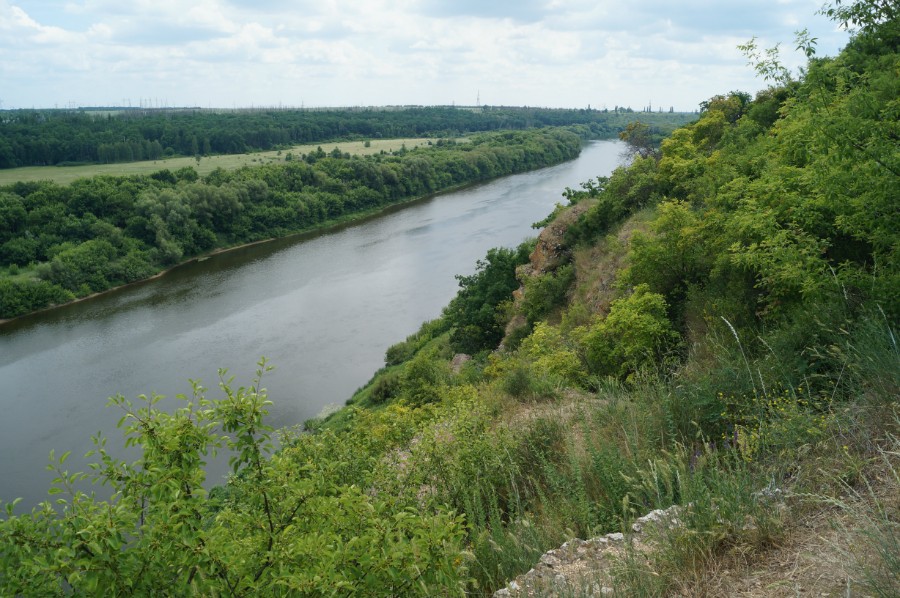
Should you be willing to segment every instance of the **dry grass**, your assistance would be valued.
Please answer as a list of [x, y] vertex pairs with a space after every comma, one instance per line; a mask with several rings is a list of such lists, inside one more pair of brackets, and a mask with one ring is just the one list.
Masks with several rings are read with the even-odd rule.
[[704, 572], [705, 579], [697, 586], [704, 596], [739, 596], [749, 598], [809, 596], [845, 596], [851, 576], [850, 565], [845, 554], [852, 540], [835, 529], [834, 523], [840, 517], [849, 523], [848, 515], [834, 509], [821, 509], [795, 521], [787, 530], [782, 545], [760, 554], [730, 554], [718, 562], [718, 570], [712, 568]]
[[617, 275], [626, 267], [629, 242], [633, 234], [637, 231], [646, 232], [655, 212], [651, 208], [634, 214], [614, 232], [595, 245], [575, 251], [573, 256], [577, 274], [577, 295], [573, 303], [579, 303], [586, 306], [591, 314], [607, 314], [611, 302], [619, 296], [619, 292], [615, 285]]
[[785, 598], [799, 596], [839, 597], [900, 596], [900, 580], [897, 575], [897, 543], [900, 526], [900, 446], [896, 437], [889, 433], [866, 461], [866, 466], [854, 484], [846, 483], [841, 475], [818, 460], [805, 459], [804, 468], [822, 465], [815, 473], [824, 492], [812, 494], [787, 492], [787, 522], [776, 544], [760, 547], [737, 544], [704, 560], [701, 567], [678, 570], [678, 579], [670, 579], [664, 595], [695, 598], [718, 597], [766, 598]]

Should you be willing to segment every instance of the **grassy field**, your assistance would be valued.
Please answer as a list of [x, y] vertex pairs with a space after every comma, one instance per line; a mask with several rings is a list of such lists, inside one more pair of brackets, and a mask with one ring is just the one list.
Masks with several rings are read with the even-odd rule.
[[0, 170], [0, 185], [6, 185], [21, 181], [50, 180], [59, 184], [67, 184], [77, 179], [99, 175], [110, 175], [117, 176], [139, 174], [147, 174], [164, 169], [176, 170], [186, 166], [194, 167], [202, 177], [219, 167], [230, 170], [250, 165], [284, 161], [286, 154], [290, 152], [296, 157], [315, 150], [320, 145], [327, 153], [338, 147], [341, 152], [356, 155], [374, 154], [383, 150], [387, 152], [398, 150], [404, 145], [409, 149], [426, 144], [433, 140], [425, 138], [407, 138], [405, 139], [374, 139], [370, 141], [370, 147], [365, 147], [364, 141], [355, 141], [298, 145], [289, 150], [272, 151], [242, 154], [202, 157], [199, 162], [194, 157], [182, 157], [124, 163], [59, 167], [55, 166], [27, 167]]

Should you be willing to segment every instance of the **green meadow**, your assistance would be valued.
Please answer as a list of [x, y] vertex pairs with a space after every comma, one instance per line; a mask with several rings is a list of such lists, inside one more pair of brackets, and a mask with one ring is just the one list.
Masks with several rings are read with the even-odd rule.
[[347, 141], [298, 145], [286, 150], [276, 150], [260, 152], [202, 157], [198, 161], [196, 157], [176, 157], [163, 159], [111, 164], [94, 164], [74, 166], [48, 166], [26, 167], [0, 170], [0, 185], [41, 180], [50, 180], [59, 184], [68, 184], [77, 179], [100, 175], [121, 176], [147, 174], [164, 169], [175, 170], [185, 167], [194, 167], [200, 176], [205, 176], [217, 168], [233, 170], [243, 167], [285, 161], [288, 153], [297, 158], [320, 147], [328, 153], [336, 147], [343, 153], [354, 155], [366, 155], [399, 150], [404, 146], [408, 149], [428, 144], [433, 139], [423, 138], [402, 138], [398, 139], [374, 139], [368, 142], [362, 141]]

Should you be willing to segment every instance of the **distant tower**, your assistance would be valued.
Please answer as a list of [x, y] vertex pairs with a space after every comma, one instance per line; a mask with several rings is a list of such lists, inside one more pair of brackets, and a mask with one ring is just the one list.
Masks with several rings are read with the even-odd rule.
[[480, 107], [480, 90], [477, 91], [476, 106], [479, 107]]

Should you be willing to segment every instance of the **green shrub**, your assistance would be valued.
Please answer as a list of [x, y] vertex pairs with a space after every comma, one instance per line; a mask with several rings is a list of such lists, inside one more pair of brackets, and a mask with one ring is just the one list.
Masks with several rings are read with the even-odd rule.
[[452, 330], [450, 340], [454, 352], [474, 354], [484, 350], [496, 348], [503, 337], [505, 326], [503, 303], [509, 300], [513, 291], [519, 287], [514, 268], [528, 261], [529, 245], [527, 241], [516, 250], [497, 248], [489, 250], [485, 259], [478, 261], [476, 272], [469, 276], [457, 276], [460, 288], [456, 296], [444, 310], [444, 318]]
[[373, 403], [378, 404], [384, 403], [399, 395], [401, 388], [401, 384], [400, 375], [395, 373], [387, 373], [378, 377], [376, 381], [372, 387], [370, 396]]
[[574, 349], [570, 347], [562, 336], [558, 328], [539, 322], [534, 328], [532, 334], [522, 341], [519, 351], [519, 355], [530, 361], [532, 370], [537, 377], [552, 377], [566, 383], [576, 385], [580, 383], [584, 377], [583, 366]]
[[595, 204], [588, 209], [565, 233], [565, 244], [569, 247], [589, 243], [608, 233], [612, 227], [619, 223], [628, 215], [654, 202], [658, 193], [655, 177], [657, 166], [655, 158], [639, 158], [634, 159], [630, 167], [616, 169], [608, 180], [601, 182], [601, 188]]
[[532, 375], [529, 369], [525, 365], [520, 365], [508, 371], [503, 379], [502, 387], [504, 391], [514, 398], [522, 398], [528, 395], [532, 392], [532, 386], [531, 381]]
[[515, 328], [510, 332], [507, 335], [504, 339], [504, 345], [507, 350], [514, 351], [519, 347], [522, 341], [530, 335], [532, 331], [532, 327], [527, 324], [524, 324]]
[[[194, 382], [194, 398], [171, 412], [156, 407], [160, 397], [142, 397], [136, 405], [120, 396], [109, 401], [122, 409], [127, 444], [138, 449], [139, 461], [126, 463], [110, 455], [99, 437], [92, 475], [66, 471], [67, 453], [52, 461], [54, 502], [44, 502], [28, 515], [13, 515], [14, 504], [8, 505], [0, 526], [0, 592], [4, 595], [274, 595], [324, 595], [339, 589], [349, 594], [430, 596], [461, 592], [468, 576], [463, 544], [465, 530], [461, 516], [437, 505], [426, 511], [396, 504], [390, 495], [371, 495], [354, 482], [364, 482], [372, 467], [363, 450], [370, 436], [321, 432], [284, 440], [282, 451], [273, 455], [269, 429], [263, 421], [270, 403], [260, 385], [262, 373], [270, 369], [262, 362], [252, 385], [235, 389], [222, 371], [223, 399], [206, 399], [204, 389]], [[205, 455], [216, 447], [228, 447], [235, 473], [226, 489], [209, 499], [203, 487]], [[107, 502], [77, 490], [74, 483], [89, 478], [112, 487], [112, 496]]]
[[400, 378], [400, 396], [413, 405], [422, 405], [439, 400], [441, 395], [440, 388], [449, 380], [450, 372], [447, 362], [439, 357], [432, 351], [424, 351], [419, 353], [407, 363]]
[[638, 285], [630, 296], [613, 302], [608, 316], [598, 321], [582, 335], [584, 350], [592, 371], [596, 374], [624, 378], [642, 369], [657, 364], [678, 338], [667, 317], [667, 305], [662, 295], [650, 292], [648, 285]]
[[522, 302], [522, 310], [529, 323], [533, 324], [546, 316], [555, 308], [563, 304], [569, 289], [575, 279], [575, 270], [573, 265], [567, 264], [560, 267], [555, 271], [538, 276], [529, 277], [525, 282], [525, 290]]
[[65, 303], [75, 298], [72, 292], [59, 286], [46, 281], [29, 279], [21, 280], [14, 280], [5, 279], [0, 281], [0, 318], [9, 318], [17, 316], [55, 304]]
[[418, 331], [413, 334], [408, 336], [404, 341], [393, 345], [388, 348], [385, 355], [385, 364], [388, 366], [394, 366], [408, 361], [430, 341], [446, 331], [448, 324], [441, 318], [422, 323]]

